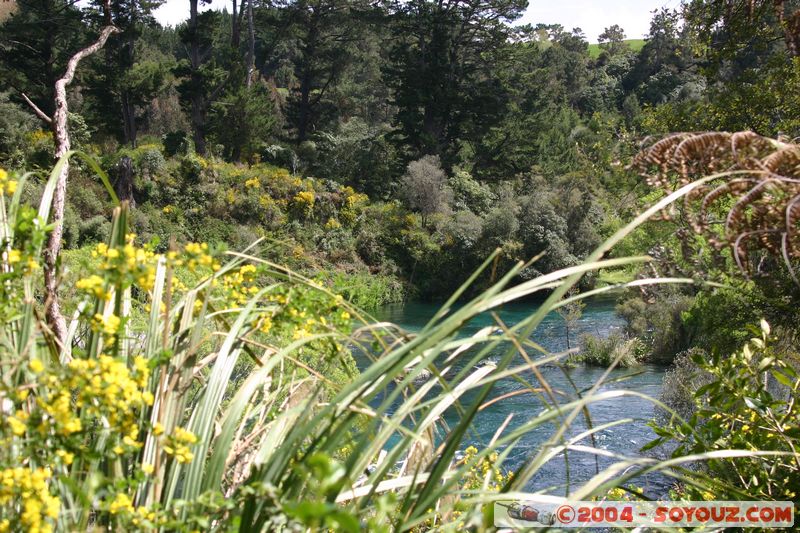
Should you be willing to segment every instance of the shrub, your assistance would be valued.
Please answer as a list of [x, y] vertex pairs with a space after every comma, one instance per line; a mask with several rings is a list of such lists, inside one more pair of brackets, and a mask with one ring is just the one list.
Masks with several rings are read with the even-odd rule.
[[202, 173], [208, 166], [207, 162], [202, 157], [192, 154], [184, 156], [181, 160], [179, 170], [181, 178], [186, 182], [194, 185], [200, 181]]
[[643, 341], [647, 348], [647, 360], [661, 364], [670, 364], [677, 354], [690, 348], [692, 342], [694, 331], [684, 320], [686, 311], [690, 309], [694, 300], [691, 296], [678, 293], [667, 292], [658, 296], [652, 303], [647, 303], [640, 298], [628, 299], [617, 306], [616, 310], [626, 321], [626, 331], [630, 336], [634, 336]]
[[400, 183], [400, 194], [410, 208], [420, 213], [422, 217], [422, 225], [426, 226], [430, 216], [447, 210], [452, 200], [453, 193], [447, 183], [446, 175], [441, 167], [441, 163], [438, 156], [427, 155], [416, 161], [410, 162]]
[[150, 145], [140, 147], [137, 151], [135, 159], [137, 170], [140, 176], [147, 180], [163, 173], [166, 168], [166, 162], [161, 150], [156, 146]]
[[96, 216], [84, 221], [79, 224], [79, 235], [78, 246], [89, 243], [106, 242], [110, 236], [111, 230], [111, 224], [105, 217], [101, 215]]
[[29, 135], [36, 130], [38, 124], [36, 119], [31, 113], [10, 101], [8, 91], [0, 92], [0, 154], [4, 155], [7, 165], [17, 165], [21, 163]]
[[[772, 349], [773, 338], [768, 324], [763, 320], [760, 330], [753, 327], [754, 336], [739, 350], [733, 353], [717, 353], [710, 356], [701, 352], [691, 353], [691, 361], [702, 372], [705, 383], [692, 394], [693, 412], [685, 422], [674, 418], [655, 429], [660, 437], [647, 446], [655, 446], [670, 442], [675, 444], [674, 458], [689, 454], [703, 455], [724, 450], [743, 450], [732, 458], [708, 460], [699, 470], [682, 469], [685, 481], [679, 488], [679, 496], [691, 500], [738, 500], [744, 494], [755, 500], [796, 501], [800, 475], [796, 462], [799, 439], [800, 415], [795, 392], [800, 386], [800, 378], [795, 367], [781, 354]], [[781, 454], [783, 458], [773, 460], [760, 452]], [[770, 381], [779, 384], [778, 394], [771, 392]]]
[[164, 134], [163, 138], [163, 143], [165, 155], [169, 157], [188, 154], [192, 146], [191, 138], [189, 133], [183, 130], [178, 130]]
[[[702, 350], [696, 348], [680, 353], [674, 360], [673, 365], [666, 373], [664, 377], [660, 399], [663, 403], [682, 418], [687, 419], [691, 418], [696, 409], [695, 400], [696, 391], [710, 382], [712, 377], [693, 361], [699, 359], [708, 359], [708, 355]], [[665, 424], [670, 415], [660, 408], [657, 412], [657, 419]]]
[[624, 368], [632, 367], [639, 364], [639, 342], [637, 338], [629, 339], [617, 332], [612, 332], [607, 338], [600, 338], [587, 333], [580, 337], [580, 350], [577, 357], [572, 359], [589, 365], [607, 367], [616, 361], [618, 366]]
[[311, 218], [313, 214], [316, 197], [313, 191], [301, 191], [292, 198], [292, 207], [293, 211], [298, 218], [305, 219]]
[[470, 210], [479, 215], [484, 214], [489, 210], [496, 199], [494, 195], [486, 184], [481, 183], [476, 180], [467, 172], [463, 170], [456, 170], [453, 176], [447, 181], [453, 192], [454, 200], [454, 208], [461, 210]]

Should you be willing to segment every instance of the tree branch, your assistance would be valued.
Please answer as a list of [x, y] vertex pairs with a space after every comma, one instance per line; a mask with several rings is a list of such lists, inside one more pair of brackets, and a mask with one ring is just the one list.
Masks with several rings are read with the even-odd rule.
[[43, 121], [49, 125], [53, 124], [52, 123], [52, 118], [45, 113], [32, 101], [29, 98], [25, 93], [21, 93], [21, 96], [25, 102], [29, 105], [34, 113]]
[[120, 33], [120, 29], [112, 25], [104, 27], [98, 39], [92, 44], [78, 52], [70, 58], [64, 76], [55, 83], [65, 86], [72, 82], [77, 67], [81, 60], [95, 53], [103, 47], [111, 34]]
[[[45, 291], [48, 295], [45, 305], [45, 316], [59, 346], [66, 351], [70, 347], [64, 346], [67, 335], [66, 322], [61, 310], [58, 292], [57, 259], [60, 252], [63, 233], [63, 223], [65, 211], [67, 179], [69, 172], [69, 162], [65, 161], [57, 178], [51, 206], [53, 229], [49, 235], [44, 252], [44, 279]], [[71, 145], [68, 127], [68, 104], [66, 88], [72, 81], [80, 61], [101, 49], [111, 34], [121, 32], [114, 26], [106, 26], [102, 30], [97, 40], [71, 57], [64, 74], [55, 84], [54, 112], [51, 123], [54, 136], [55, 160], [60, 158], [71, 150]], [[110, 1], [106, 0], [106, 7]]]

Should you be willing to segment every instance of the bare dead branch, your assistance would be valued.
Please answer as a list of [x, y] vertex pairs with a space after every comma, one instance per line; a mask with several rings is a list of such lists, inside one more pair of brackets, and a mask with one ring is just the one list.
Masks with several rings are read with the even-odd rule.
[[[69, 169], [69, 163], [65, 162], [58, 176], [52, 202], [53, 229], [49, 236], [44, 255], [44, 269], [45, 291], [49, 296], [45, 310], [45, 316], [58, 344], [62, 347], [67, 335], [66, 321], [61, 311], [58, 295], [58, 281], [56, 263], [61, 247], [66, 196], [66, 188]], [[61, 158], [72, 148], [67, 124], [68, 118], [68, 104], [66, 88], [72, 81], [80, 61], [101, 49], [111, 35], [121, 30], [113, 26], [105, 26], [97, 40], [72, 56], [68, 62], [65, 73], [55, 84], [55, 110], [51, 122], [54, 135], [55, 160]]]
[[37, 116], [39, 118], [50, 126], [52, 123], [52, 118], [45, 113], [32, 101], [29, 98], [25, 93], [21, 93], [21, 96]]

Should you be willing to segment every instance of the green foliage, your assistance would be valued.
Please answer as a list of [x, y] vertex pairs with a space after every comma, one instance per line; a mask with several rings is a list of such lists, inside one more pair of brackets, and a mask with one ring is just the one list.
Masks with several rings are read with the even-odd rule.
[[578, 362], [589, 365], [607, 367], [615, 363], [620, 367], [627, 368], [636, 366], [641, 362], [642, 350], [641, 342], [636, 338], [628, 338], [617, 332], [613, 332], [605, 338], [599, 338], [590, 334], [581, 335], [579, 352], [570, 358], [571, 363]]
[[395, 22], [390, 28], [394, 38], [390, 50], [392, 64], [387, 70], [389, 86], [394, 89], [394, 104], [398, 106], [399, 133], [404, 144], [410, 148], [412, 160], [429, 153], [441, 156], [446, 168], [453, 164], [461, 140], [468, 142], [477, 140], [502, 117], [504, 88], [494, 80], [486, 79], [475, 65], [496, 63], [503, 60], [503, 45], [511, 31], [507, 24], [519, 17], [525, 4], [516, 0], [492, 0], [468, 10], [451, 10], [446, 6], [427, 0], [393, 4], [391, 13]]
[[693, 298], [678, 292], [669, 292], [652, 302], [647, 302], [640, 298], [629, 298], [618, 305], [615, 311], [626, 320], [626, 333], [632, 337], [638, 338], [644, 343], [647, 361], [663, 364], [669, 364], [677, 354], [689, 348], [692, 344], [694, 331], [689, 324], [684, 323], [684, 315], [692, 306]]
[[355, 117], [344, 123], [340, 123], [335, 133], [322, 132], [316, 138], [317, 156], [311, 168], [315, 175], [350, 185], [374, 198], [386, 197], [394, 189], [393, 180], [397, 173], [398, 158], [395, 147], [386, 138], [387, 128], [372, 127], [361, 118]]
[[224, 157], [233, 161], [251, 161], [262, 152], [276, 125], [275, 113], [267, 90], [259, 85], [251, 88], [243, 87], [212, 104], [210, 116], [210, 129], [211, 139], [225, 147]]
[[0, 92], [0, 156], [4, 164], [10, 166], [23, 164], [24, 155], [29, 136], [36, 130], [37, 123], [35, 117], [10, 101], [10, 92]]
[[496, 198], [493, 192], [487, 185], [476, 180], [466, 170], [456, 169], [448, 180], [448, 184], [453, 193], [454, 200], [453, 207], [458, 210], [470, 210], [479, 215], [485, 214], [492, 206], [495, 202]]
[[745, 450], [740, 456], [727, 459], [711, 459], [698, 471], [685, 471], [686, 478], [679, 495], [687, 500], [728, 500], [740, 498], [744, 495], [758, 499], [794, 501], [800, 480], [794, 456], [799, 436], [797, 431], [800, 414], [796, 405], [798, 359], [795, 351], [783, 352], [774, 350], [769, 326], [762, 320], [760, 331], [753, 327], [752, 336], [741, 349], [732, 353], [718, 352], [709, 356], [701, 351], [691, 354], [691, 361], [703, 375], [704, 385], [694, 391], [694, 413], [685, 422], [675, 419], [656, 430], [660, 436], [656, 443], [672, 440], [678, 445], [672, 456], [678, 457], [687, 454], [701, 455], [726, 449]]
[[166, 156], [185, 155], [190, 151], [191, 145], [191, 140], [189, 135], [184, 131], [175, 131], [164, 134], [163, 138], [164, 152]]
[[[674, 360], [672, 365], [664, 377], [661, 394], [659, 399], [680, 418], [688, 421], [696, 412], [695, 392], [712, 381], [712, 376], [701, 368], [693, 361], [698, 360], [708, 361], [709, 357], [706, 352], [698, 348], [693, 348], [677, 355]], [[658, 410], [656, 418], [662, 425], [667, 423], [673, 414], [664, 410]]]

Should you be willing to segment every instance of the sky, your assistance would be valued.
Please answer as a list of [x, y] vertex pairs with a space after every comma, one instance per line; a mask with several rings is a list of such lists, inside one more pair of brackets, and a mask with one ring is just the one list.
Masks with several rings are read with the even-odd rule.
[[[589, 42], [596, 42], [599, 35], [607, 27], [617, 23], [624, 29], [627, 37], [633, 39], [642, 38], [648, 32], [652, 11], [664, 6], [675, 8], [681, 0], [529, 0], [529, 7], [518, 23], [559, 23], [568, 30], [579, 27], [583, 30]], [[156, 18], [163, 24], [176, 24], [188, 18], [188, 0], [167, 0], [156, 12]], [[204, 9], [220, 9], [226, 5], [230, 6], [230, 0], [213, 0]]]

